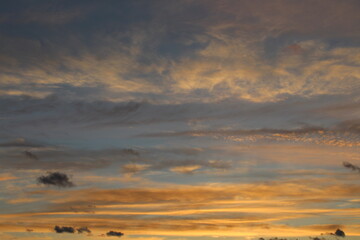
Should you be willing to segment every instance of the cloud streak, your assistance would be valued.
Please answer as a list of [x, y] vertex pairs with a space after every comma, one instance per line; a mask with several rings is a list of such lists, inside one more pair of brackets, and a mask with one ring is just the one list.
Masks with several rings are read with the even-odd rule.
[[351, 171], [356, 171], [360, 173], [360, 167], [359, 167], [348, 162], [343, 162], [343, 166], [346, 168], [353, 170]]
[[349, 126], [346, 124], [339, 124], [331, 128], [313, 127], [305, 127], [294, 129], [272, 129], [268, 128], [256, 129], [237, 129], [225, 130], [221, 129], [217, 130], [197, 130], [174, 132], [152, 133], [139, 135], [139, 137], [153, 137], [158, 138], [190, 136], [193, 137], [203, 137], [226, 138], [226, 139], [241, 142], [272, 141], [282, 141], [312, 143], [330, 145], [355, 147], [359, 145], [360, 136], [357, 129], [358, 123]]

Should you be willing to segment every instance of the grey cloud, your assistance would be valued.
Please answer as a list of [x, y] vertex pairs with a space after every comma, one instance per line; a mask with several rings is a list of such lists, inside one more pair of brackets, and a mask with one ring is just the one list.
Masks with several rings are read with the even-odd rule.
[[113, 236], [120, 237], [124, 235], [124, 233], [115, 231], [110, 231], [106, 233], [106, 236], [111, 236], [109, 237]]
[[0, 143], [0, 147], [6, 148], [13, 147], [17, 147], [21, 148], [25, 147], [34, 148], [40, 148], [45, 146], [43, 145], [29, 141], [25, 140], [27, 139], [20, 138], [18, 139], [14, 139], [16, 140]]
[[26, 157], [32, 160], [39, 160], [39, 159], [36, 155], [29, 151], [25, 151], [23, 152], [25, 156]]
[[78, 233], [91, 233], [91, 230], [87, 227], [81, 227], [76, 229]]
[[130, 148], [125, 148], [127, 149], [122, 149], [122, 152], [125, 154], [138, 156], [141, 154], [139, 152], [135, 150]]
[[[212, 123], [219, 120], [228, 122], [233, 125], [238, 125], [240, 120], [243, 126], [250, 128], [256, 125], [265, 128], [273, 123], [283, 126], [295, 121], [299, 122], [303, 121], [310, 125], [315, 126], [320, 123], [319, 119], [333, 120], [319, 109], [328, 107], [338, 103], [351, 101], [351, 98], [323, 96], [312, 100], [293, 97], [281, 102], [273, 103], [253, 103], [248, 101], [236, 100], [231, 100], [208, 104], [204, 103], [180, 104], [159, 104], [144, 102], [122, 102], [67, 100], [59, 96], [54, 95], [43, 98], [22, 97], [17, 96], [9, 97], [0, 97], [0, 110], [6, 117], [1, 120], [5, 129], [12, 129], [12, 132], [17, 132], [20, 125], [22, 132], [18, 134], [25, 134], [26, 130], [35, 127], [50, 126], [55, 124], [66, 128], [69, 124], [81, 126], [81, 130], [91, 130], [108, 127], [148, 124], [184, 122], [207, 122]], [[350, 126], [348, 122], [348, 126], [338, 126], [339, 129], [348, 130], [354, 129], [355, 123]], [[344, 111], [341, 116], [346, 116], [353, 113], [350, 109]], [[316, 109], [316, 114], [314, 115], [313, 109]]]
[[[4, 153], [3, 158], [0, 158], [0, 161], [4, 169], [32, 169], [55, 170], [62, 170], [66, 169], [82, 171], [107, 167], [111, 164], [111, 161], [107, 160], [100, 159], [84, 158], [72, 160], [73, 157], [68, 157], [64, 156], [65, 160], [60, 160], [60, 156], [54, 157], [51, 159], [46, 159], [42, 160], [40, 159], [28, 158], [24, 160], [23, 159], [19, 159], [17, 154], [8, 153]], [[5, 158], [6, 155], [9, 158]], [[10, 158], [13, 161], [9, 161]]]
[[346, 168], [350, 169], [354, 171], [358, 171], [360, 174], [360, 167], [352, 164], [348, 162], [343, 162], [343, 166]]
[[222, 136], [235, 135], [251, 135], [274, 134], [293, 134], [297, 135], [304, 134], [318, 133], [323, 131], [326, 129], [319, 127], [303, 127], [305, 128], [293, 129], [270, 129], [266, 128], [260, 129], [245, 129], [223, 130], [197, 130], [177, 132], [152, 133], [139, 135], [145, 137], [166, 137], [187, 136], [201, 136], [218, 135]]
[[220, 137], [235, 141], [252, 141], [250, 142], [259, 141], [284, 141], [307, 142], [311, 142], [319, 144], [342, 146], [359, 146], [360, 135], [358, 129], [358, 121], [348, 127], [344, 127], [341, 123], [334, 126], [322, 127], [303, 126], [299, 128], [282, 129], [280, 128], [239, 129], [215, 129], [217, 130], [210, 129], [198, 130], [162, 132], [154, 133], [149, 133], [137, 135], [137, 137], [153, 137], [157, 138], [176, 137]]
[[38, 183], [40, 183], [46, 185], [51, 185], [59, 187], [73, 187], [74, 185], [66, 174], [58, 172], [51, 172], [47, 175], [38, 177], [37, 179]]
[[65, 119], [72, 116], [71, 121], [83, 121], [84, 119], [93, 120], [98, 120], [107, 117], [123, 117], [132, 112], [136, 111], [141, 107], [142, 103], [134, 102], [129, 102], [117, 103], [106, 101], [95, 101], [91, 102], [79, 101], [68, 101], [56, 95], [52, 95], [44, 98], [34, 98], [25, 96], [15, 97], [0, 97], [0, 108], [3, 114], [14, 115], [41, 113], [48, 118], [52, 116], [61, 117]]
[[359, 134], [360, 134], [360, 119], [356, 119], [354, 120], [350, 120], [342, 122], [336, 125], [336, 129], [341, 131], [354, 133]]
[[0, 162], [3, 168], [28, 169], [62, 170], [66, 169], [86, 171], [87, 170], [102, 168], [106, 167], [115, 162], [120, 162], [131, 159], [137, 159], [141, 157], [139, 150], [132, 148], [106, 149], [100, 150], [87, 150], [58, 147], [55, 146], [51, 148], [44, 148], [36, 150], [36, 155], [32, 152], [26, 150], [22, 153], [26, 158], [21, 157], [16, 149], [8, 149], [2, 153], [2, 158], [0, 158]]
[[56, 226], [55, 225], [54, 229], [56, 233], [75, 233], [75, 229], [72, 227], [62, 226], [64, 227]]

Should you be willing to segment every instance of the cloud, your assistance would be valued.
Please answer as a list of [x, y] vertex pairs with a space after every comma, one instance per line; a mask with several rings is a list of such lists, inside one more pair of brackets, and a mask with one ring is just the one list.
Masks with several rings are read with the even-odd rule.
[[125, 154], [137, 156], [141, 155], [140, 154], [139, 152], [133, 149], [129, 148], [124, 148], [126, 149], [122, 149], [122, 152]]
[[91, 230], [87, 227], [82, 227], [75, 229], [79, 232], [77, 233], [91, 233]]
[[124, 233], [120, 232], [112, 231], [110, 231], [106, 233], [106, 236], [111, 236], [109, 237], [113, 236], [120, 237], [124, 235]]
[[[287, 240], [287, 238], [280, 238], [276, 237], [274, 238], [270, 238], [267, 240]], [[265, 240], [265, 238], [259, 238], [259, 240]]]
[[196, 130], [172, 132], [166, 132], [142, 134], [138, 137], [155, 137], [159, 138], [164, 137], [178, 137], [182, 136], [201, 137], [223, 138], [227, 140], [231, 140], [237, 142], [264, 142], [268, 141], [285, 142], [299, 142], [321, 144], [327, 145], [355, 147], [360, 145], [359, 141], [360, 137], [357, 130], [357, 125], [354, 127], [343, 127], [343, 124], [338, 124], [335, 126], [326, 128], [320, 127], [308, 127], [308, 126], [292, 129], [275, 129], [271, 128], [251, 129], [236, 129]]
[[0, 173], [0, 181], [6, 181], [14, 179], [17, 179], [17, 177], [12, 175], [13, 174], [7, 173]]
[[22, 147], [39, 148], [44, 147], [43, 145], [31, 142], [28, 141], [23, 138], [19, 138], [12, 141], [1, 143], [0, 142], [0, 147], [8, 148], [9, 147]]
[[[128, 158], [132, 156], [136, 156], [126, 150], [125, 153], [122, 149], [114, 150], [102, 150], [98, 151], [88, 150], [80, 150], [69, 148], [53, 146], [55, 147], [42, 148], [37, 150], [35, 155], [33, 152], [26, 150], [21, 154], [26, 156], [25, 159], [19, 156], [19, 152], [12, 149], [8, 149], [2, 152], [4, 158], [0, 159], [2, 167], [6, 169], [42, 169], [52, 171], [72, 170], [83, 171], [94, 169], [104, 168], [110, 165], [114, 160], [122, 158]], [[12, 160], [8, 162], [6, 159]]]
[[360, 174], [360, 167], [359, 167], [348, 162], [343, 162], [343, 166], [346, 168], [348, 168], [354, 171], [358, 171]]
[[170, 170], [173, 172], [185, 174], [193, 174], [194, 172], [195, 171], [201, 168], [201, 166], [199, 165], [191, 165], [187, 166], [180, 166], [171, 168]]
[[56, 232], [57, 233], [75, 233], [75, 229], [73, 227], [69, 227], [63, 226], [64, 227], [56, 226], [55, 225], [54, 229]]
[[[317, 1], [315, 5], [307, 1], [303, 3], [278, 1], [267, 3], [252, 1], [248, 3], [241, 1], [227, 1], [219, 3], [215, 1], [186, 1], [175, 4], [159, 2], [149, 4], [145, 1], [136, 4], [124, 2], [115, 3], [119, 7], [111, 8], [107, 3], [74, 3], [59, 6], [50, 3], [3, 11], [3, 21], [10, 24], [22, 37], [14, 36], [10, 30], [4, 30], [1, 43], [7, 51], [0, 55], [4, 65], [1, 80], [8, 84], [5, 94], [42, 92], [44, 94], [51, 94], [57, 91], [56, 86], [66, 84], [76, 87], [88, 87], [100, 85], [107, 90], [96, 97], [104, 98], [133, 100], [139, 98], [156, 99], [170, 102], [195, 100], [200, 101], [211, 101], [230, 97], [250, 99], [252, 101], [277, 101], [287, 94], [292, 95], [312, 96], [326, 93], [331, 94], [352, 91], [358, 79], [358, 71], [356, 67], [358, 30], [354, 23], [359, 21], [357, 14], [360, 5], [354, 1]], [[66, 34], [61, 31], [51, 31], [54, 23], [67, 29]], [[27, 31], [26, 27], [38, 29], [36, 39]], [[334, 40], [340, 38], [340, 42], [350, 42], [350, 46], [333, 44]], [[28, 59], [38, 59], [36, 63]]]
[[340, 229], [337, 229], [333, 235], [341, 237], [345, 237], [345, 232]]
[[23, 152], [26, 157], [32, 160], [38, 160], [39, 159], [36, 155], [29, 151], [25, 151]]
[[[312, 178], [307, 181], [302, 179], [285, 181], [279, 181], [275, 180], [264, 183], [225, 184], [219, 183], [209, 184], [202, 186], [186, 186], [180, 187], [176, 185], [172, 187], [160, 188], [138, 188], [106, 189], [92, 188], [66, 191], [66, 193], [57, 193], [57, 199], [53, 201], [58, 207], [62, 205], [67, 212], [69, 207], [78, 205], [82, 206], [91, 203], [98, 206], [109, 204], [126, 204], [165, 203], [211, 203], [212, 201], [229, 200], [233, 200], [237, 198], [252, 200], [267, 199], [267, 200], [282, 197], [294, 200], [299, 199], [329, 199], [336, 191], [338, 199], [344, 198], [353, 197], [353, 193], [359, 190], [360, 186], [349, 184], [340, 184], [332, 185], [328, 183], [328, 179], [316, 179]], [[334, 226], [339, 227], [339, 225], [332, 225], [323, 230], [334, 228]], [[44, 192], [45, 196], [53, 194], [52, 192]], [[37, 191], [32, 194], [40, 194]], [[100, 211], [96, 208], [96, 212]]]
[[146, 164], [141, 164], [129, 163], [131, 164], [126, 164], [121, 167], [121, 172], [127, 174], [135, 174], [140, 172], [150, 167], [150, 165]]
[[48, 175], [44, 176], [41, 176], [37, 178], [38, 183], [40, 183], [46, 185], [51, 185], [59, 187], [73, 187], [74, 185], [66, 174], [58, 172], [49, 172]]

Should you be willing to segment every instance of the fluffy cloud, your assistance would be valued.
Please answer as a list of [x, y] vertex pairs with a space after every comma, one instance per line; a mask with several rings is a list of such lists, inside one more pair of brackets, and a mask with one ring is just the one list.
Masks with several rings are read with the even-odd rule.
[[74, 185], [66, 174], [58, 172], [49, 172], [48, 175], [41, 176], [37, 178], [38, 183], [40, 183], [46, 185], [51, 185], [59, 187], [73, 187]]

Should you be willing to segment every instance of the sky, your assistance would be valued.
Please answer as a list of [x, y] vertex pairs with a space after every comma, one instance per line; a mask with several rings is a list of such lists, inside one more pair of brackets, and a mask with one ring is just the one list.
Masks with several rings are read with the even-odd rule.
[[360, 240], [360, 2], [355, 0], [152, 0], [5, 0], [0, 2], [0, 240], [116, 239], [133, 240], [323, 240]]

